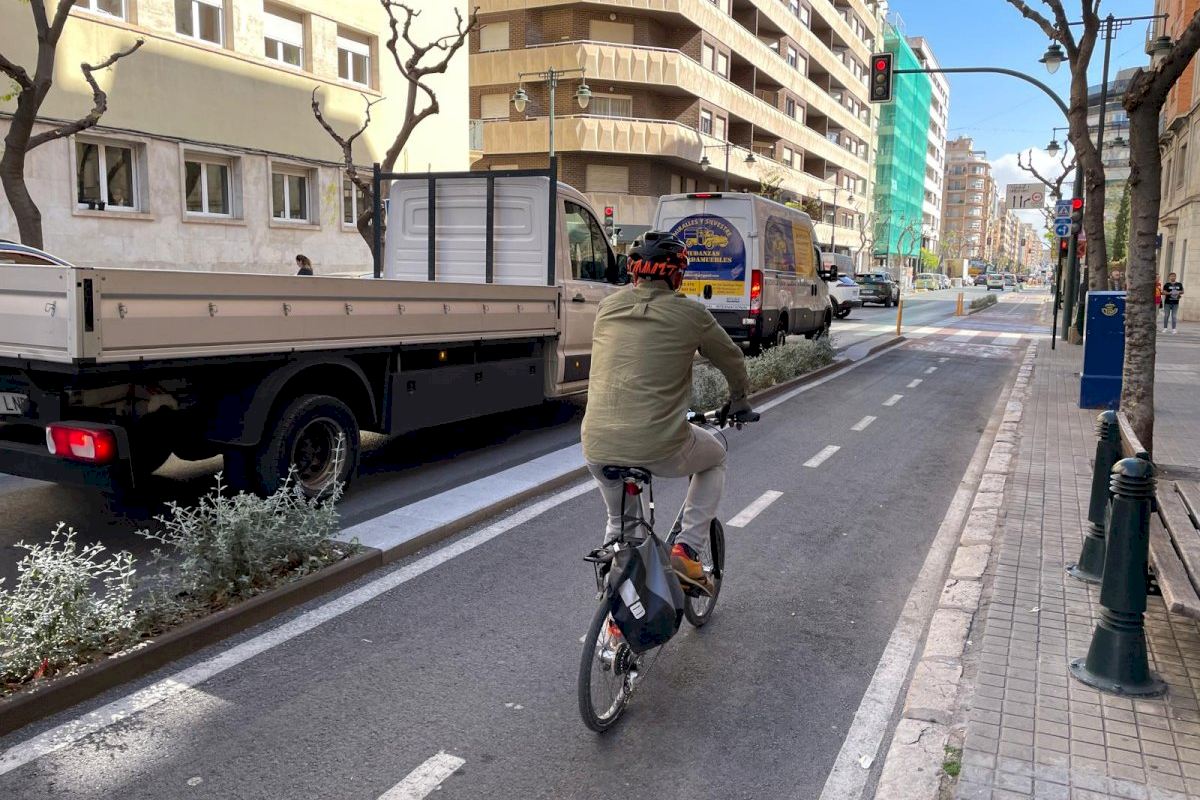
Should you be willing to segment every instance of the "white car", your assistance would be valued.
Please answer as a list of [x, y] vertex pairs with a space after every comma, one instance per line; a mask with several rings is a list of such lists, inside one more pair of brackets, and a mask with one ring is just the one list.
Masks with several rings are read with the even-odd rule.
[[840, 275], [836, 281], [828, 282], [831, 305], [835, 316], [840, 319], [848, 317], [854, 307], [862, 307], [861, 290], [858, 284], [850, 277], [846, 275]]

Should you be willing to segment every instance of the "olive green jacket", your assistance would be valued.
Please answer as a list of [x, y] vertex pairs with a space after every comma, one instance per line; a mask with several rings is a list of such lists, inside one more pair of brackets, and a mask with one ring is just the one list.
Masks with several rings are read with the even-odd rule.
[[690, 438], [685, 414], [691, 402], [693, 361], [697, 351], [723, 373], [729, 383], [731, 399], [744, 398], [750, 384], [742, 352], [705, 307], [657, 281], [616, 292], [600, 303], [594, 327], [587, 407], [582, 428], [583, 451], [588, 463], [634, 465], [653, 463], [676, 455]]

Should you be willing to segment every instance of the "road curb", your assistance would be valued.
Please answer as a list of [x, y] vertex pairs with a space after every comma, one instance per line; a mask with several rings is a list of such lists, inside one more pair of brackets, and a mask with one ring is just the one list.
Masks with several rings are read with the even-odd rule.
[[261, 594], [211, 615], [185, 624], [138, 645], [136, 649], [79, 668], [71, 674], [0, 700], [0, 736], [76, 705], [109, 689], [147, 674], [162, 666], [273, 617], [285, 611], [351, 582], [384, 564], [380, 550], [368, 548], [320, 571]]
[[904, 701], [902, 713], [887, 753], [877, 787], [877, 796], [910, 800], [937, 800], [941, 792], [948, 745], [961, 733], [953, 726], [963, 684], [964, 655], [972, 626], [981, 603], [984, 576], [993, 551], [992, 544], [1003, 504], [1005, 490], [1013, 465], [1018, 428], [1030, 390], [1030, 380], [1037, 351], [1037, 342], [1029, 344], [1004, 406], [1002, 421], [994, 434], [986, 463], [935, 610]]
[[[588, 476], [587, 466], [581, 465], [432, 529], [390, 548], [368, 548], [316, 573], [264, 593], [205, 618], [186, 623], [127, 652], [78, 668], [75, 672], [43, 685], [0, 700], [0, 737], [94, 697], [107, 690], [143, 676], [164, 665], [231, 636], [290, 609], [349, 584], [373, 570], [406, 557], [449, 538], [489, 518]], [[803, 385], [825, 378], [854, 364], [855, 360], [840, 357], [831, 364], [750, 395], [751, 402], [760, 403]], [[868, 349], [869, 356], [905, 342], [904, 337], [895, 337]]]

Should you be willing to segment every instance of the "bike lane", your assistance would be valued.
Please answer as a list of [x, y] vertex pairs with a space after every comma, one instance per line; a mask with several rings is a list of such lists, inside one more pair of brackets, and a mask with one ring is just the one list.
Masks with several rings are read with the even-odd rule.
[[[595, 604], [591, 570], [580, 558], [599, 538], [603, 518], [599, 496], [588, 490], [330, 621], [101, 732], [0, 776], [0, 796], [29, 797], [62, 794], [81, 798], [268, 797], [377, 798], [442, 750], [464, 761], [444, 782], [439, 797], [598, 797], [602, 796], [817, 797], [929, 545], [1014, 361], [1003, 353], [982, 353], [952, 339], [945, 347], [902, 348], [776, 407], [757, 426], [731, 433], [729, 484], [721, 515], [727, 520], [771, 489], [782, 494], [743, 528], [728, 529], [728, 576], [712, 623], [700, 632], [686, 627], [665, 650], [616, 729], [599, 738], [582, 727], [574, 703], [580, 640]], [[669, 522], [682, 496], [682, 481], [658, 485], [659, 514]], [[0, 742], [0, 751], [37, 732], [36, 728]], [[831, 447], [839, 448], [814, 468], [803, 465]]]

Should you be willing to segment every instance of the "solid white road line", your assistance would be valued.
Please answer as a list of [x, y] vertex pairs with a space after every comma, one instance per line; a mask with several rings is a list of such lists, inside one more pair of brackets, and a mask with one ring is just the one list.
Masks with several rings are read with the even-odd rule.
[[907, 388], [915, 388], [919, 386], [923, 381], [923, 379], [913, 379], [907, 386]]
[[869, 356], [853, 362], [827, 376], [807, 384], [802, 385], [758, 406], [755, 411], [763, 413], [780, 405], [803, 393], [810, 391], [845, 374], [850, 371], [892, 352], [896, 348], [891, 347]]
[[861, 766], [860, 759], [865, 756], [878, 762], [885, 733], [889, 731], [892, 717], [898, 703], [927, 624], [943, 588], [943, 576], [954, 553], [958, 537], [968, 513], [1012, 389], [999, 394], [985, 433], [981, 438], [935, 537], [922, 567], [855, 715], [819, 800], [861, 800], [872, 771]]
[[936, 366], [930, 366], [925, 370], [925, 374], [932, 374], [933, 372], [937, 371], [938, 367]]
[[414, 770], [395, 786], [380, 796], [379, 800], [422, 800], [439, 788], [440, 784], [465, 764], [465, 760], [459, 757], [440, 752]]
[[882, 403], [883, 406], [893, 406], [897, 403], [902, 399], [904, 395], [900, 394], [894, 394], [887, 400]]
[[850, 429], [854, 431], [863, 431], [873, 422], [877, 419], [877, 417], [868, 415], [863, 418]]
[[65, 748], [92, 734], [188, 690], [221, 673], [344, 614], [413, 579], [594, 488], [591, 480], [561, 491], [496, 522], [427, 556], [397, 569], [355, 590], [315, 608], [284, 624], [239, 644], [138, 691], [58, 726], [0, 753], [0, 776], [41, 757]]
[[824, 448], [817, 454], [802, 465], [806, 467], [814, 468], [818, 467], [831, 456], [840, 450], [840, 446], [835, 446], [831, 445]]
[[775, 490], [768, 490], [734, 517], [728, 521], [727, 526], [731, 527], [744, 528], [751, 522], [763, 511], [783, 495], [783, 493]]

